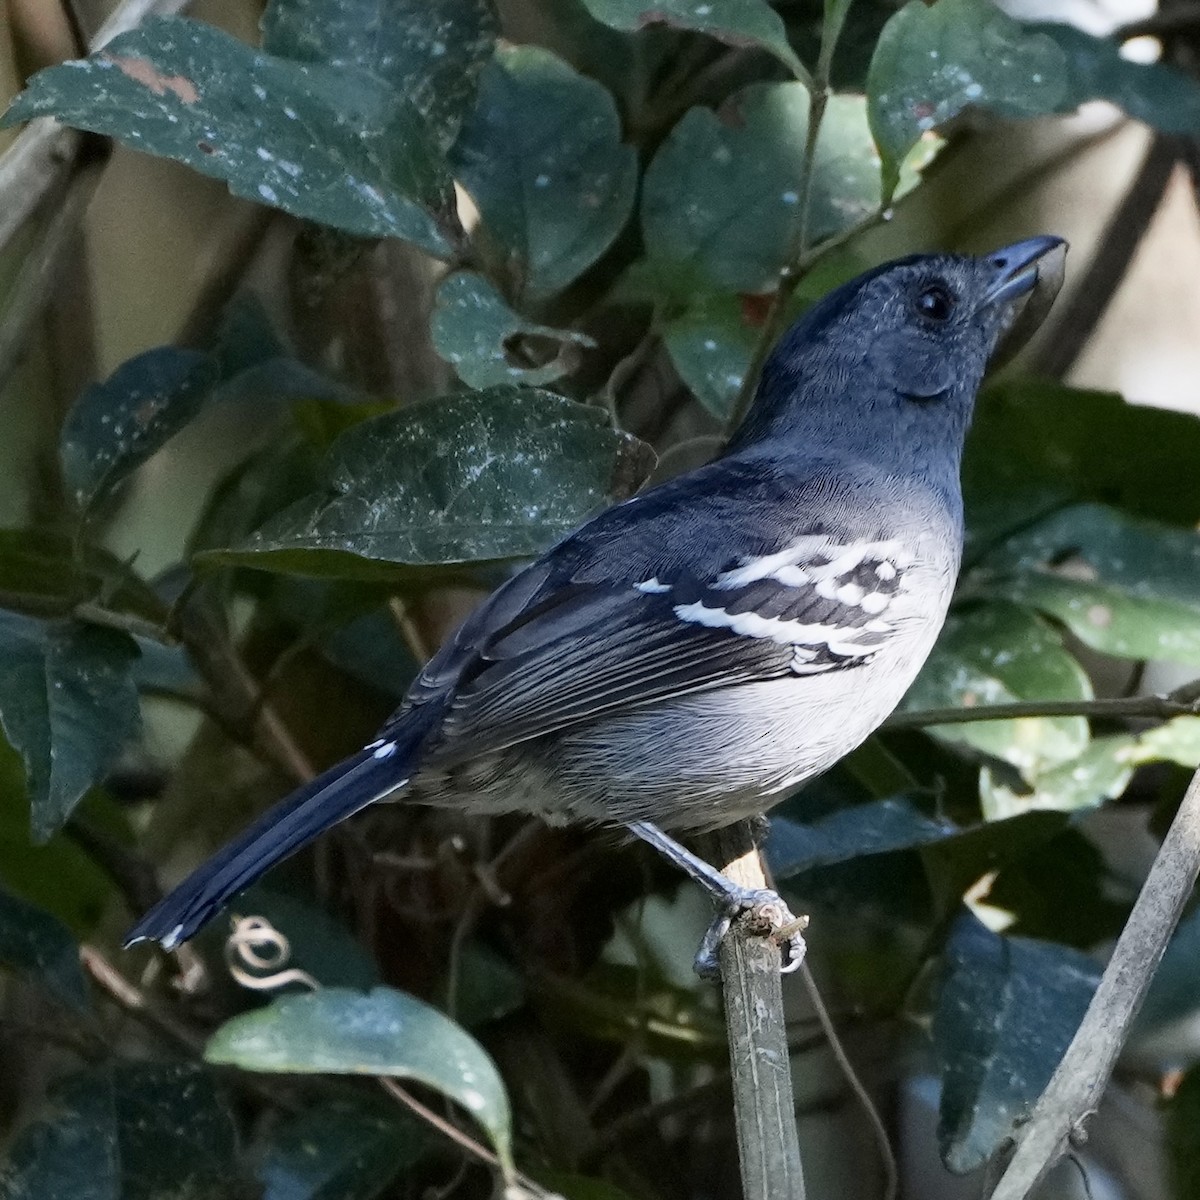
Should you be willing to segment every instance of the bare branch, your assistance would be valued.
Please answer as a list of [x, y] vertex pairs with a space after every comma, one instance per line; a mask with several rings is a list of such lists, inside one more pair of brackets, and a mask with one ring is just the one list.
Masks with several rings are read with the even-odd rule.
[[990, 1200], [1024, 1200], [1065, 1152], [1089, 1115], [1097, 1108], [1130, 1029], [1200, 871], [1200, 773], [1196, 771], [1076, 1035], [1020, 1135], [1016, 1151]]

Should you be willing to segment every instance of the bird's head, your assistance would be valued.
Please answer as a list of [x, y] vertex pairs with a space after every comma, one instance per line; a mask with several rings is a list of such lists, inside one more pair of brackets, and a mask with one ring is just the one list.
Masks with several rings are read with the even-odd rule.
[[809, 450], [822, 443], [880, 462], [952, 470], [956, 475], [976, 393], [990, 364], [1013, 353], [1034, 332], [1058, 292], [1066, 243], [1060, 238], [1042, 235], [984, 255], [919, 255], [889, 263], [854, 279], [823, 298], [785, 334], [765, 364], [758, 395], [731, 448], [776, 438], [797, 439]]

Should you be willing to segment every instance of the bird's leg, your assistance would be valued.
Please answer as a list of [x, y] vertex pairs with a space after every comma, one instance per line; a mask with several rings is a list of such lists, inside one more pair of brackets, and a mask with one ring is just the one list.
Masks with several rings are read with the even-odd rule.
[[695, 960], [695, 969], [703, 978], [719, 975], [718, 958], [719, 947], [734, 918], [745, 911], [752, 911], [766, 923], [769, 935], [779, 935], [783, 961], [782, 972], [789, 973], [801, 966], [806, 950], [802, 930], [806, 922], [796, 918], [775, 890], [746, 888], [737, 884], [650, 822], [639, 821], [628, 824], [627, 829], [652, 846], [705, 890], [717, 908], [717, 915], [705, 934]]

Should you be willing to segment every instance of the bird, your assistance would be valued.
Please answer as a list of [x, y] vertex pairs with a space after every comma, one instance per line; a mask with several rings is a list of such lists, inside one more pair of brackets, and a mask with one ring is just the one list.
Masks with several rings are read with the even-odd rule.
[[[818, 300], [781, 338], [764, 363], [752, 405], [718, 458], [601, 511], [514, 574], [476, 608], [430, 659], [373, 741], [273, 806], [150, 909], [129, 932], [126, 946], [149, 939], [170, 950], [186, 941], [269, 868], [373, 802], [400, 799], [488, 814], [528, 812], [551, 822], [621, 826], [658, 849], [708, 891], [718, 910], [697, 962], [706, 968], [732, 916], [778, 899], [773, 892], [739, 887], [677, 840], [758, 814], [859, 746], [897, 706], [935, 645], [955, 588], [964, 534], [960, 463], [977, 393], [990, 363], [1049, 306], [1066, 243], [1044, 234], [980, 256], [944, 253], [909, 256], [867, 271]], [[802, 956], [804, 943], [794, 931], [780, 959]]]

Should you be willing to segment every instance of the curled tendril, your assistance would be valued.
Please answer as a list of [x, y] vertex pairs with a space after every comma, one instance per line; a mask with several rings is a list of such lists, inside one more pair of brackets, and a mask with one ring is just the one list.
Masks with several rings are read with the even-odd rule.
[[315, 991], [321, 986], [314, 977], [301, 968], [286, 968], [291, 952], [290, 942], [285, 935], [260, 916], [234, 917], [234, 927], [225, 944], [224, 953], [227, 968], [231, 976], [242, 986], [252, 990], [273, 991], [292, 983], [298, 983]]

